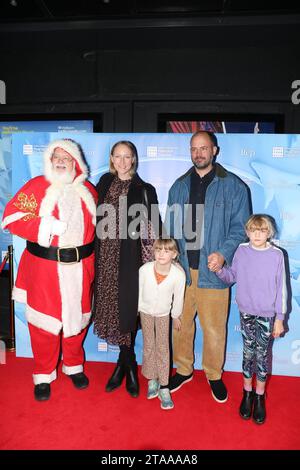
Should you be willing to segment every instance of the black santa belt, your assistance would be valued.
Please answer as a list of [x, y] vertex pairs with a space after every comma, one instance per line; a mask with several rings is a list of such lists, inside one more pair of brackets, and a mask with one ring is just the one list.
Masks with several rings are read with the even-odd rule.
[[63, 264], [76, 263], [92, 254], [94, 250], [94, 240], [90, 243], [85, 245], [79, 246], [61, 247], [63, 248], [49, 246], [48, 248], [40, 246], [39, 244], [33, 242], [27, 241], [27, 250], [35, 256], [43, 258], [49, 260], [55, 261]]

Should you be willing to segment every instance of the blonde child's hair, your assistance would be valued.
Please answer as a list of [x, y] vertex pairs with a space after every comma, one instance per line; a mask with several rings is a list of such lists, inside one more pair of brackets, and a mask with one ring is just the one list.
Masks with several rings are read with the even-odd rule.
[[172, 238], [158, 238], [160, 239], [156, 239], [153, 245], [153, 250], [155, 250], [157, 248], [164, 248], [171, 251], [175, 252], [177, 257], [179, 254], [179, 252], [176, 241]]
[[248, 231], [253, 227], [258, 228], [265, 226], [267, 227], [269, 233], [269, 237], [267, 238], [273, 238], [276, 232], [276, 224], [274, 219], [270, 216], [266, 214], [254, 214], [249, 217], [249, 218], [245, 225], [245, 230]]

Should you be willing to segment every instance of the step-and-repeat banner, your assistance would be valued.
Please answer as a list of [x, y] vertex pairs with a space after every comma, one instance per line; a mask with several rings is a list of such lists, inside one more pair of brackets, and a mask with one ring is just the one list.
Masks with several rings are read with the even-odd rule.
[[[289, 271], [288, 275], [290, 296], [285, 335], [281, 338], [274, 340], [272, 355], [272, 373], [280, 375], [300, 376], [300, 192], [300, 135], [250, 134], [217, 134], [220, 152], [217, 158], [218, 162], [241, 178], [251, 189], [253, 212], [264, 212], [274, 217], [279, 229], [276, 244], [288, 252], [289, 262]], [[139, 164], [138, 171], [141, 177], [155, 186], [158, 194], [162, 216], [165, 212], [168, 191], [172, 183], [191, 166], [189, 150], [190, 134], [90, 134], [44, 133], [24, 134], [13, 135], [13, 194], [29, 179], [42, 173], [42, 154], [46, 145], [52, 140], [69, 137], [77, 141], [82, 147], [91, 171], [90, 180], [96, 184], [101, 175], [108, 170], [109, 151], [112, 145], [119, 140], [131, 140], [136, 145], [139, 155]], [[235, 301], [235, 290], [233, 286], [228, 325], [228, 334], [225, 369], [229, 371], [241, 371], [242, 353], [242, 342], [239, 321], [239, 314]], [[95, 336], [91, 325], [85, 342], [86, 360], [116, 362], [118, 354], [118, 347], [110, 345]], [[16, 334], [17, 356], [32, 356], [27, 325], [22, 304], [16, 303]], [[195, 342], [195, 368], [201, 369], [202, 333], [197, 319], [197, 330]], [[25, 244], [23, 240], [14, 236], [15, 260], [15, 273]], [[142, 334], [139, 330], [136, 342], [136, 350], [138, 362], [142, 361]]]

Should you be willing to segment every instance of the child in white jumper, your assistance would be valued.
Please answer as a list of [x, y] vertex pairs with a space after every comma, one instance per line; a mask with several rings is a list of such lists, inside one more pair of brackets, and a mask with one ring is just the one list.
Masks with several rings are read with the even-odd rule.
[[147, 398], [151, 399], [158, 396], [161, 401], [161, 408], [166, 410], [174, 407], [168, 386], [170, 363], [169, 332], [170, 314], [173, 320], [173, 327], [179, 330], [181, 325], [179, 317], [182, 312], [186, 279], [183, 269], [174, 262], [178, 255], [177, 243], [172, 239], [159, 239], [154, 242], [155, 261], [144, 264], [139, 271], [139, 302], [138, 307], [140, 314], [143, 336], [143, 357], [142, 374], [149, 380]]

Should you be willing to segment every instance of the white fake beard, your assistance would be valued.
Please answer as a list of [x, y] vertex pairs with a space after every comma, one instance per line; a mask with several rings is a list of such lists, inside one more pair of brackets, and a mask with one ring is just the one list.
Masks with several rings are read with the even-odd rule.
[[55, 168], [52, 169], [52, 182], [57, 182], [65, 184], [69, 184], [73, 182], [76, 176], [75, 164], [71, 172], [66, 171], [61, 173], [57, 172]]

